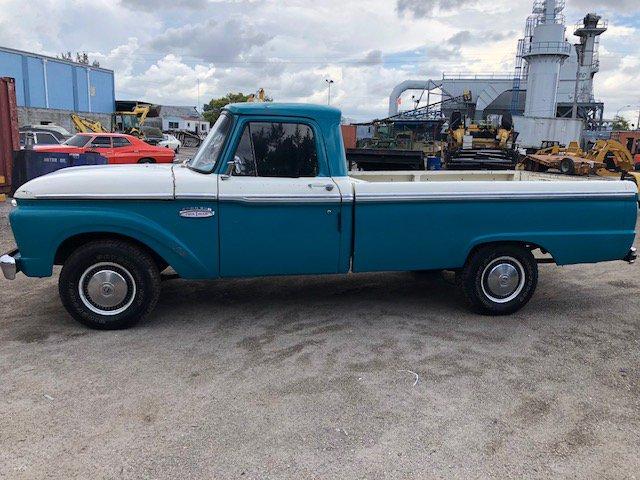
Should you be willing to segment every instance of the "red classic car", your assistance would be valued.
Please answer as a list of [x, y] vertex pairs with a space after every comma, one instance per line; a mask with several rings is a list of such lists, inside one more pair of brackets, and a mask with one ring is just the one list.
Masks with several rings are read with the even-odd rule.
[[172, 163], [175, 157], [175, 153], [169, 149], [150, 145], [133, 136], [115, 133], [79, 133], [70, 138], [60, 145], [36, 145], [33, 150], [68, 153], [78, 153], [95, 152], [107, 158], [109, 164], [154, 163]]

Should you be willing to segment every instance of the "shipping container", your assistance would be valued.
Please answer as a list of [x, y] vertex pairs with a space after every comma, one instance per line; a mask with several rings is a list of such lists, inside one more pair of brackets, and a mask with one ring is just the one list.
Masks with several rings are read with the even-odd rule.
[[356, 148], [356, 131], [357, 127], [354, 125], [341, 125], [342, 134], [345, 147], [345, 149], [352, 149]]
[[2, 77], [0, 79], [0, 193], [8, 193], [11, 187], [12, 167], [14, 152], [19, 150], [18, 116], [17, 111], [15, 83], [14, 78]]
[[635, 131], [613, 131], [611, 134], [611, 139], [616, 140], [625, 145], [632, 155], [640, 155], [640, 129]]

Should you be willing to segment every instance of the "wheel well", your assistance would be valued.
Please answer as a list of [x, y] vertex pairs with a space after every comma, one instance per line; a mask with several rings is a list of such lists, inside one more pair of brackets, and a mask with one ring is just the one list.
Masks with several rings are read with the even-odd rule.
[[145, 157], [138, 160], [138, 163], [156, 163], [156, 160], [153, 158], [149, 157]]
[[469, 258], [477, 251], [482, 248], [489, 246], [507, 245], [514, 246], [518, 246], [523, 247], [528, 249], [532, 252], [539, 249], [543, 254], [550, 254], [553, 260], [553, 255], [547, 250], [543, 247], [537, 244], [531, 242], [519, 241], [493, 241], [479, 244], [474, 246], [470, 251], [467, 258]]
[[160, 271], [166, 269], [169, 265], [162, 257], [149, 247], [143, 243], [133, 238], [124, 235], [108, 232], [93, 232], [75, 235], [62, 242], [58, 248], [55, 255], [54, 260], [54, 265], [63, 265], [67, 259], [76, 249], [85, 244], [92, 241], [111, 239], [116, 239], [125, 241], [134, 245], [144, 250], [152, 256]]

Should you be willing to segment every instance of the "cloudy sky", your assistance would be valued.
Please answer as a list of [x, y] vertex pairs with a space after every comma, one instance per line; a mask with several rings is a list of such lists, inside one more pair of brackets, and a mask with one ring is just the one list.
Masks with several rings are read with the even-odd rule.
[[[276, 101], [327, 102], [326, 77], [334, 80], [331, 103], [341, 108], [348, 119], [361, 120], [385, 116], [390, 89], [404, 79], [440, 78], [443, 72], [512, 72], [517, 39], [521, 36], [533, 0], [303, 0], [0, 0], [0, 45], [53, 55], [65, 51], [86, 51], [103, 66], [115, 70], [117, 99], [137, 99], [165, 104], [196, 105], [199, 81], [201, 103], [231, 91], [253, 92], [262, 86]], [[640, 104], [640, 0], [567, 0], [566, 21], [572, 26], [588, 11], [596, 11], [609, 19], [610, 30], [602, 37], [601, 52], [602, 72], [597, 76], [596, 96], [606, 102], [608, 117], [619, 110], [635, 124]]]

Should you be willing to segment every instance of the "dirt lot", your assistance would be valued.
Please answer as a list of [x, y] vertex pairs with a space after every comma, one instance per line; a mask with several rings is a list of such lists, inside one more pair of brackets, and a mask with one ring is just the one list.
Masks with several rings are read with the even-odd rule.
[[[341, 478], [634, 478], [640, 475], [640, 288], [639, 267], [615, 263], [565, 268], [542, 266], [539, 291], [525, 311], [508, 318], [487, 318], [468, 313], [455, 290], [438, 276], [403, 274], [373, 274], [345, 277], [309, 277], [207, 282], [165, 282], [158, 310], [143, 324], [126, 332], [94, 332], [75, 324], [64, 311], [57, 296], [56, 278], [4, 280], [0, 310], [0, 478]], [[0, 214], [0, 249], [6, 250], [14, 243], [6, 219], [9, 208], [5, 203]]]
[[193, 157], [196, 153], [198, 149], [197, 148], [183, 147], [179, 149], [179, 151], [175, 158], [174, 162], [182, 162], [185, 160], [193, 158]]

